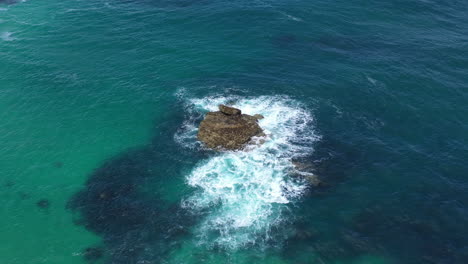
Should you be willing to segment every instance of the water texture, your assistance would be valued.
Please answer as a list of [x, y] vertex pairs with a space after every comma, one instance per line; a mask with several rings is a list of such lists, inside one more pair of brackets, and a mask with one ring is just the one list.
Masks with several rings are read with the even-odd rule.
[[[4, 203], [0, 212], [0, 264], [162, 263], [166, 264], [227, 263], [274, 263], [278, 264], [323, 263], [381, 264], [400, 263], [468, 263], [468, 107], [468, 3], [464, 1], [302, 1], [120, 0], [0, 1], [0, 197]], [[216, 110], [218, 103], [230, 103], [247, 113], [265, 115], [260, 123], [267, 137], [255, 139], [259, 144], [242, 151], [217, 152], [204, 148], [196, 139], [197, 127], [206, 112]], [[322, 181], [318, 187], [310, 184], [294, 165], [307, 166], [306, 175], [314, 175]]]

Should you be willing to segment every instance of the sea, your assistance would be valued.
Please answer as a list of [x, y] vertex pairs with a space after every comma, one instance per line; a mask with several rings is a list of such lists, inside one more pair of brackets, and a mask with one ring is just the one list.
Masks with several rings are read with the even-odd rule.
[[[468, 2], [464, 0], [352, 0], [63, 0], [0, 0], [0, 264], [413, 264], [468, 264]], [[230, 104], [247, 114], [263, 114], [259, 123], [266, 135], [261, 142], [237, 151], [212, 151], [197, 140], [198, 125], [208, 111], [216, 111], [219, 104]]]

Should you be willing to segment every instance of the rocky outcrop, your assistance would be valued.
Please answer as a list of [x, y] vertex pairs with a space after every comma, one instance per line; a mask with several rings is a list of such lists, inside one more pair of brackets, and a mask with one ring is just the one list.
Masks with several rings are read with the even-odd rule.
[[263, 130], [261, 128], [258, 124], [258, 118], [247, 114], [242, 114], [240, 109], [235, 108], [224, 105], [219, 105], [219, 111], [207, 113], [204, 119], [200, 124], [197, 138], [210, 148], [220, 149], [229, 149], [231, 150], [240, 149], [251, 140], [252, 137], [257, 136], [264, 136]]
[[241, 110], [233, 107], [230, 107], [222, 104], [218, 106], [220, 112], [221, 112], [227, 115], [233, 115], [233, 116], [237, 115], [241, 115]]

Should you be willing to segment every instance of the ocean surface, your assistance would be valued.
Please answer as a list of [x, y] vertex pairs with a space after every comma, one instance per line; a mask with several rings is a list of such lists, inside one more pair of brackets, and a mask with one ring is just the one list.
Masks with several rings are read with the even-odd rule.
[[[411, 264], [415, 263], [468, 264], [468, 2], [464, 0], [390, 0], [386, 1], [298, 0], [124, 0], [0, 1], [0, 238], [0, 264], [264, 264]], [[197, 127], [206, 112], [215, 110], [219, 103], [232, 104], [247, 113], [265, 115], [260, 123], [267, 135], [265, 143], [245, 151], [217, 152], [206, 149], [196, 140]], [[322, 182], [318, 187], [308, 182], [306, 177], [316, 177]], [[298, 171], [298, 164], [309, 169]]]

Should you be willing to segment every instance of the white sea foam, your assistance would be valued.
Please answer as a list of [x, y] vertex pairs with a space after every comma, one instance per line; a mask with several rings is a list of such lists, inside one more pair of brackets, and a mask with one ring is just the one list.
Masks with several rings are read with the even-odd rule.
[[196, 147], [195, 138], [197, 130], [194, 120], [199, 119], [204, 112], [217, 110], [218, 104], [231, 102], [247, 114], [261, 114], [265, 116], [259, 123], [266, 133], [265, 143], [259, 146], [251, 146], [244, 151], [226, 151], [200, 163], [186, 178], [187, 184], [196, 188], [195, 193], [183, 201], [182, 205], [190, 210], [207, 212], [204, 219], [195, 231], [199, 243], [209, 246], [216, 246], [233, 249], [252, 244], [265, 242], [270, 236], [271, 228], [287, 220], [284, 214], [287, 205], [303, 194], [307, 187], [306, 182], [288, 177], [288, 171], [293, 169], [291, 159], [303, 155], [309, 154], [312, 150], [312, 145], [318, 138], [313, 131], [311, 114], [298, 102], [287, 97], [279, 96], [263, 96], [254, 98], [218, 97], [188, 100], [188, 107], [189, 117], [184, 124], [184, 128], [176, 135], [176, 139], [179, 143], [191, 148]]

